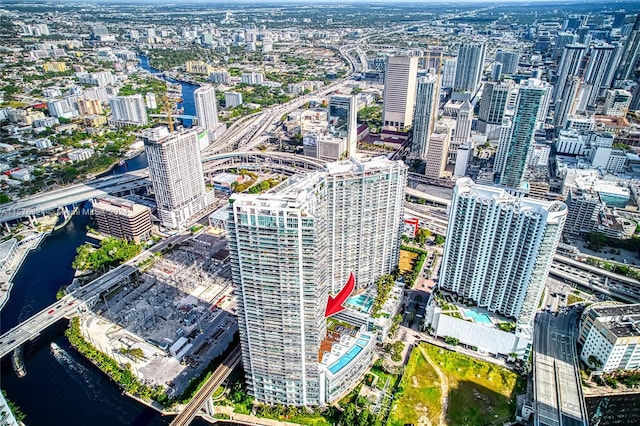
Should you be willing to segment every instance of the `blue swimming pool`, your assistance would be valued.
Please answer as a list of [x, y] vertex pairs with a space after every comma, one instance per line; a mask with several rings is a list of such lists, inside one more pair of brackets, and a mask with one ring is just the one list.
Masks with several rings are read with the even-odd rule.
[[368, 336], [363, 336], [359, 338], [358, 337], [357, 343], [358, 345], [363, 346], [363, 347], [367, 345], [370, 339]]
[[345, 303], [368, 313], [373, 304], [374, 300], [370, 297], [365, 294], [361, 294], [356, 296], [352, 296], [347, 299]]
[[464, 313], [466, 317], [471, 318], [474, 322], [482, 324], [487, 324], [491, 326], [492, 322], [490, 318], [487, 314], [482, 313], [478, 313], [478, 312], [472, 309], [464, 309]]
[[335, 374], [339, 371], [358, 355], [363, 349], [363, 346], [355, 345], [351, 348], [334, 363], [329, 367], [329, 371], [333, 374]]

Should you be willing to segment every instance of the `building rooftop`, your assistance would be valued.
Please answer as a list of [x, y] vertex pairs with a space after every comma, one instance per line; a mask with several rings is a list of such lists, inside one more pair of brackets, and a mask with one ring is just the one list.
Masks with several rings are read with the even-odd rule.
[[598, 316], [598, 320], [613, 334], [618, 337], [623, 337], [640, 336], [640, 304], [633, 304], [631, 305], [620, 305], [597, 307], [592, 308]]
[[148, 207], [138, 204], [126, 199], [106, 195], [108, 196], [98, 197], [93, 205], [94, 209], [98, 209], [103, 211], [107, 211], [112, 213], [121, 215], [134, 216], [144, 211], [148, 210]]

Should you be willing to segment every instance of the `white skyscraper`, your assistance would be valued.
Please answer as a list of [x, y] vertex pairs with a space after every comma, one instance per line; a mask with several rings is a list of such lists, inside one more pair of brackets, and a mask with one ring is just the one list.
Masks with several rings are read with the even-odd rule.
[[389, 160], [385, 157], [376, 157], [360, 160], [353, 159], [326, 164], [326, 180], [328, 189], [329, 210], [327, 214], [329, 221], [330, 245], [331, 291], [337, 291], [345, 283], [350, 271], [355, 274], [357, 287], [362, 288], [373, 284], [378, 277], [392, 272], [398, 263], [405, 190], [408, 168], [403, 162]]
[[198, 121], [198, 126], [210, 131], [215, 130], [219, 123], [218, 121], [217, 102], [214, 86], [206, 85], [200, 87], [194, 91], [194, 97], [196, 113]]
[[267, 404], [304, 405], [321, 405], [325, 403], [319, 361], [320, 345], [326, 333], [326, 321], [324, 315], [329, 287], [327, 236], [327, 187], [322, 185], [323, 175], [316, 174], [293, 183], [278, 194], [251, 195], [235, 194], [228, 229], [233, 279], [238, 299], [238, 316], [243, 362], [248, 389], [258, 402]]
[[[327, 335], [325, 313], [329, 292], [338, 292], [345, 284], [350, 273], [354, 273], [359, 286], [369, 285], [380, 276], [391, 272], [398, 262], [400, 233], [407, 168], [402, 162], [379, 157], [360, 161], [353, 159], [327, 164], [326, 169], [303, 176], [294, 176], [276, 193], [258, 195], [240, 194], [234, 196], [228, 229], [233, 280], [238, 298], [238, 317], [244, 369], [249, 392], [261, 403], [292, 405], [321, 405], [331, 402], [342, 392], [335, 389], [346, 389], [356, 381], [362, 371], [349, 360], [327, 363], [321, 344]], [[338, 372], [345, 366], [353, 369], [337, 383]], [[357, 338], [359, 347], [353, 349], [365, 353], [363, 340]]]
[[205, 208], [207, 203], [197, 129], [180, 130], [172, 133], [165, 127], [157, 127], [143, 131], [143, 140], [149, 165], [149, 173], [152, 183], [159, 215], [162, 225], [169, 228], [180, 228], [192, 216]]
[[459, 178], [456, 183], [449, 211], [449, 221], [439, 283], [440, 289], [453, 293], [489, 310], [517, 320], [518, 324], [523, 327], [531, 326], [557, 245], [559, 241], [567, 212], [566, 204], [558, 201], [549, 202], [528, 198], [514, 197], [501, 188], [477, 185], [469, 178]]
[[119, 96], [109, 99], [112, 115], [111, 120], [116, 125], [146, 125], [148, 121], [145, 105], [145, 101], [140, 93], [135, 95], [127, 96]]
[[402, 57], [392, 56], [387, 59], [385, 73], [382, 121], [384, 126], [390, 126], [398, 129], [403, 130], [411, 124], [413, 120], [418, 64], [418, 57]]
[[478, 87], [480, 83], [486, 54], [486, 45], [482, 44], [462, 44], [459, 48], [457, 60], [455, 79], [453, 89], [460, 92], [474, 92]]
[[328, 115], [329, 127], [332, 133], [337, 133], [339, 137], [344, 137], [347, 141], [346, 145], [348, 152], [345, 154], [350, 157], [356, 153], [357, 143], [357, 97], [353, 95], [334, 95], [330, 97]]
[[412, 129], [413, 137], [411, 149], [411, 156], [415, 158], [424, 158], [427, 152], [429, 143], [429, 139], [434, 129], [437, 115], [439, 97], [438, 88], [438, 76], [431, 74], [418, 79], [417, 85], [416, 102]]

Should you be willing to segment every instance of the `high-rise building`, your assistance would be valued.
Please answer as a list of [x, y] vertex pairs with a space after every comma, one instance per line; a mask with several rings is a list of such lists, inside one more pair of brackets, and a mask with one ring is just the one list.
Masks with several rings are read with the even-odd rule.
[[194, 97], [196, 114], [198, 121], [198, 126], [203, 128], [208, 132], [209, 141], [213, 141], [215, 138], [215, 133], [219, 126], [217, 107], [217, 100], [214, 87], [210, 85], [206, 85], [200, 87], [194, 91]]
[[326, 178], [330, 210], [327, 214], [330, 237], [330, 270], [331, 290], [337, 292], [347, 279], [350, 272], [355, 274], [357, 287], [362, 288], [373, 284], [378, 277], [392, 272], [398, 262], [404, 194], [407, 176], [407, 167], [400, 161], [391, 161], [382, 156], [360, 160], [353, 159], [326, 164]]
[[470, 178], [459, 178], [456, 183], [449, 211], [449, 221], [439, 283], [440, 289], [453, 293], [489, 310], [514, 319], [523, 327], [531, 326], [557, 245], [559, 241], [567, 212], [566, 204], [558, 201], [551, 202], [512, 196], [505, 189], [474, 184]]
[[[408, 168], [402, 163], [379, 157], [360, 162], [354, 159], [328, 164], [325, 170], [291, 178], [279, 192], [259, 195], [241, 194], [234, 196], [228, 226], [228, 230], [233, 280], [238, 298], [238, 316], [243, 362], [248, 389], [258, 402], [267, 404], [302, 405], [322, 405], [335, 399], [342, 392], [336, 392], [337, 385], [346, 390], [360, 375], [363, 370], [355, 366], [356, 373], [336, 381], [341, 367], [350, 365], [352, 356], [327, 364], [322, 344], [327, 332], [325, 313], [329, 292], [341, 289], [352, 271], [359, 286], [391, 271], [398, 259], [404, 188]], [[359, 346], [349, 353], [359, 356], [374, 341], [368, 337], [355, 340]]]
[[510, 80], [499, 83], [486, 83], [483, 90], [478, 113], [478, 131], [487, 134], [491, 133], [490, 126], [500, 126], [502, 123], [511, 92], [515, 90], [514, 84]]
[[502, 63], [502, 73], [510, 75], [516, 73], [519, 60], [520, 56], [519, 52], [508, 51], [504, 51], [499, 49], [496, 53], [496, 61]]
[[564, 49], [567, 45], [576, 43], [578, 38], [576, 34], [568, 32], [559, 32], [556, 37], [554, 49], [552, 55], [554, 59], [560, 58], [564, 51]]
[[243, 101], [242, 93], [241, 93], [233, 91], [229, 92], [225, 92], [225, 105], [227, 109], [235, 107], [242, 105]]
[[567, 80], [571, 76], [579, 76], [579, 72], [583, 58], [586, 52], [586, 46], [582, 44], [570, 44], [565, 47], [558, 68], [557, 75], [557, 79], [554, 85], [553, 99], [554, 103], [563, 97], [564, 92]]
[[620, 89], [615, 89], [613, 90], [608, 90], [606, 94], [603, 111], [604, 116], [605, 115], [622, 117], [626, 115], [628, 109], [632, 99], [632, 95], [629, 91]]
[[102, 234], [137, 242], [138, 243], [150, 236], [152, 227], [150, 208], [125, 199], [111, 196], [103, 196], [97, 198], [92, 204], [99, 232]]
[[112, 115], [111, 120], [115, 125], [137, 125], [142, 126], [147, 124], [148, 120], [144, 100], [141, 94], [136, 94], [129, 96], [118, 96], [110, 99], [110, 103]]
[[589, 87], [589, 94], [585, 104], [590, 107], [595, 107], [597, 99], [604, 90], [608, 88], [603, 85], [607, 74], [607, 68], [611, 60], [615, 47], [609, 44], [600, 43], [593, 45], [590, 49], [590, 53], [588, 63], [586, 67], [583, 80], [585, 86]]
[[637, 324], [640, 319], [640, 304], [623, 305], [617, 302], [608, 301], [592, 304], [586, 308], [581, 317], [578, 342], [582, 347], [580, 358], [586, 364], [605, 373], [624, 370], [637, 370], [640, 366], [640, 331]]
[[357, 97], [354, 95], [332, 95], [329, 100], [329, 105], [328, 118], [330, 130], [338, 134], [339, 136], [348, 139], [346, 144], [348, 152], [346, 153], [347, 157], [355, 154], [357, 145]]
[[471, 127], [473, 119], [473, 107], [469, 101], [465, 100], [459, 110], [456, 119], [456, 123], [455, 132], [451, 142], [457, 144], [455, 148], [460, 144], [466, 141], [470, 138], [471, 132]]
[[451, 130], [449, 127], [441, 126], [437, 126], [430, 138], [429, 144], [425, 158], [425, 176], [434, 179], [442, 178], [446, 166], [451, 140]]
[[486, 44], [462, 44], [459, 48], [457, 60], [455, 79], [453, 89], [459, 92], [475, 92], [480, 83], [486, 54]]
[[567, 81], [567, 88], [564, 90], [563, 97], [556, 102], [554, 109], [554, 123], [558, 131], [565, 128], [569, 115], [575, 114], [577, 107], [577, 98], [580, 87], [582, 84], [582, 79], [578, 77], [572, 76]]
[[251, 195], [239, 194], [234, 197], [228, 230], [233, 279], [238, 297], [238, 317], [243, 363], [248, 390], [260, 403], [292, 405], [321, 405], [325, 403], [319, 360], [320, 345], [326, 333], [326, 321], [324, 315], [329, 288], [327, 222], [327, 187], [322, 185], [323, 175], [313, 175], [294, 183], [278, 194]]
[[509, 131], [508, 137], [498, 146], [498, 151], [503, 151], [505, 155], [496, 155], [504, 157], [504, 166], [501, 171], [497, 170], [500, 174], [500, 184], [519, 189], [523, 184], [528, 157], [533, 140], [541, 109], [547, 95], [548, 85], [536, 79], [529, 79], [521, 83], [519, 90], [514, 114]]
[[454, 87], [456, 73], [457, 63], [457, 58], [449, 58], [444, 61], [442, 72], [442, 88], [451, 89]]
[[636, 67], [640, 53], [640, 14], [638, 14], [631, 30], [627, 36], [621, 56], [616, 77], [616, 81], [621, 81], [633, 79], [636, 75]]
[[418, 57], [406, 57], [390, 56], [386, 62], [382, 116], [383, 126], [394, 127], [403, 131], [411, 124], [413, 120], [418, 64]]
[[181, 129], [170, 134], [166, 127], [157, 127], [143, 131], [143, 140], [149, 166], [149, 173], [152, 183], [159, 216], [162, 225], [168, 228], [181, 228], [192, 216], [205, 208], [207, 203], [199, 144], [199, 133], [197, 128], [189, 129]]
[[414, 116], [413, 118], [411, 156], [415, 158], [424, 158], [427, 152], [429, 143], [429, 139], [434, 129], [437, 115], [439, 97], [438, 88], [438, 76], [431, 74], [418, 79], [417, 85], [416, 102]]

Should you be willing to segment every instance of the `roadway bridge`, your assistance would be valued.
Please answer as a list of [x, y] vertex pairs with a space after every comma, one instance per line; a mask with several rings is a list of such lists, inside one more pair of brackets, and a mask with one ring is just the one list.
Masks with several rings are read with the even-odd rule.
[[75, 205], [88, 200], [108, 194], [115, 194], [133, 191], [143, 186], [150, 186], [151, 182], [147, 178], [147, 170], [141, 170], [118, 175], [101, 178], [28, 197], [2, 205], [0, 209], [0, 223], [30, 217], [42, 216], [55, 211], [62, 207]]
[[[119, 175], [106, 177], [29, 197], [3, 205], [0, 211], [0, 223], [21, 219], [27, 217], [33, 218], [56, 211], [60, 208], [78, 204], [108, 194], [114, 194], [131, 193], [143, 187], [151, 187], [151, 183], [148, 177], [148, 170], [144, 169]], [[309, 171], [321, 168], [324, 163], [314, 158], [279, 152], [256, 152], [250, 151], [226, 153], [208, 156], [203, 159], [203, 166], [207, 174], [211, 175], [218, 171], [227, 170], [231, 168], [256, 168], [269, 169], [290, 175], [303, 170]]]
[[59, 320], [77, 313], [79, 308], [93, 304], [101, 295], [115, 288], [125, 282], [138, 270], [137, 264], [171, 244], [179, 244], [190, 236], [187, 234], [177, 234], [155, 245], [129, 261], [111, 270], [105, 274], [80, 288], [71, 292], [59, 300], [43, 309], [28, 319], [0, 336], [0, 359], [24, 343], [35, 338], [45, 329]]
[[100, 295], [119, 285], [138, 269], [128, 264], [123, 264], [99, 278], [79, 289], [74, 291], [37, 313], [27, 320], [0, 336], [0, 359], [24, 343], [35, 338], [45, 329], [59, 320], [72, 315], [84, 306], [90, 305], [95, 302]]

